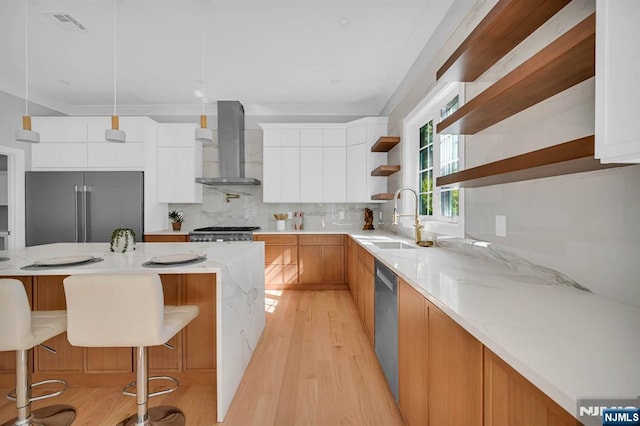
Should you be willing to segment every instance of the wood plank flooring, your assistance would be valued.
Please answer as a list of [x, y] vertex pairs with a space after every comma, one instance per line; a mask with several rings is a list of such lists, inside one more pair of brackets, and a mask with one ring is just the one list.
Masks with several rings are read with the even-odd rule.
[[[225, 425], [404, 425], [401, 416], [390, 392], [349, 292], [345, 290], [270, 291], [267, 295], [267, 325], [225, 419]], [[135, 411], [134, 399], [120, 395], [120, 388], [75, 388], [54, 399], [34, 403], [34, 407], [56, 404], [70, 404], [76, 407], [78, 414], [75, 425], [112, 425]], [[215, 413], [213, 388], [204, 386], [182, 386], [175, 393], [151, 399], [151, 406], [172, 405], [180, 407], [185, 413], [188, 425], [215, 425]], [[0, 402], [0, 424], [15, 416], [13, 402], [5, 400]]]

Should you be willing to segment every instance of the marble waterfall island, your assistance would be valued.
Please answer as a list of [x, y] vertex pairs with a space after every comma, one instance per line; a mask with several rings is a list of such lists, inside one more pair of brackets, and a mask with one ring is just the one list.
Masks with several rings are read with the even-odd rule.
[[[125, 253], [110, 253], [108, 243], [60, 243], [0, 251], [0, 257], [9, 259], [0, 262], [0, 276], [18, 278], [24, 282], [33, 310], [54, 309], [65, 309], [62, 279], [71, 274], [151, 272], [161, 274], [166, 304], [196, 304], [200, 306], [200, 315], [170, 342], [176, 350], [159, 347], [150, 349], [150, 374], [171, 374], [183, 383], [211, 384], [216, 386], [217, 421], [222, 421], [265, 326], [264, 295], [264, 242], [210, 242], [206, 243], [136, 243], [136, 251]], [[59, 350], [57, 355], [35, 348], [33, 371], [34, 381], [53, 377], [64, 378], [73, 386], [117, 386], [127, 384], [133, 377], [132, 353], [130, 348], [78, 348], [70, 346], [64, 334], [47, 343]], [[13, 388], [15, 379], [13, 363], [14, 353], [0, 353], [0, 386]], [[182, 254], [197, 255], [199, 261], [183, 264], [142, 266], [151, 259]], [[73, 265], [54, 265], [57, 259], [71, 257], [93, 257], [95, 260]]]

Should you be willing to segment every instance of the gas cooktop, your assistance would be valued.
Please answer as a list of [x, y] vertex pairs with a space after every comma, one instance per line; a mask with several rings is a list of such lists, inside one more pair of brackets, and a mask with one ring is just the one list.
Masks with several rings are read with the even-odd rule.
[[215, 227], [207, 227], [194, 229], [193, 232], [248, 232], [255, 231], [261, 228], [258, 226], [246, 226], [232, 227], [234, 226], [226, 227], [219, 227], [213, 226]]

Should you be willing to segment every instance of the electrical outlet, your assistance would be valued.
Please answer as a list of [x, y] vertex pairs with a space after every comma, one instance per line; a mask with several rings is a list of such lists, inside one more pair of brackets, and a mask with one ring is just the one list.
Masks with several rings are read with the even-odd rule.
[[506, 215], [496, 215], [495, 218], [495, 235], [501, 237], [506, 237], [507, 235], [507, 228]]
[[342, 209], [340, 212], [339, 210], [339, 218], [340, 220], [344, 220], [345, 218], [345, 213]]

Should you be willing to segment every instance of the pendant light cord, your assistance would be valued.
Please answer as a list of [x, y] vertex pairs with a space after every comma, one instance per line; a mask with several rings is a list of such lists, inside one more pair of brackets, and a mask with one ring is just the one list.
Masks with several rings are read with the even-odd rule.
[[117, 102], [117, 0], [113, 0], [114, 7], [113, 8], [114, 15], [113, 20], [113, 55], [114, 77], [114, 102], [113, 115], [116, 116], [117, 114], [116, 108]]
[[29, 116], [28, 100], [29, 72], [28, 49], [28, 27], [29, 21], [28, 16], [29, 10], [28, 5], [29, 1], [25, 0], [25, 116]]
[[202, 98], [202, 115], [205, 115], [205, 31], [204, 18], [205, 12], [201, 16], [201, 76]]

